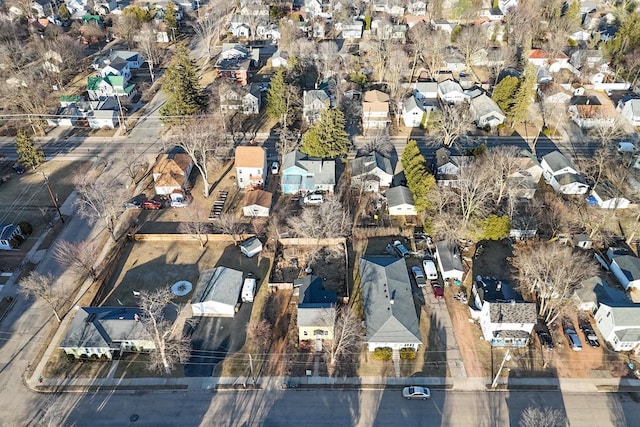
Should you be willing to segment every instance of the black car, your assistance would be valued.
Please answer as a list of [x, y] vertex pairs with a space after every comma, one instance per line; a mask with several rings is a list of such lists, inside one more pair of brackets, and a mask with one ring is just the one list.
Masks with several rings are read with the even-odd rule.
[[552, 337], [551, 337], [550, 333], [544, 331], [538, 330], [536, 332], [542, 346], [547, 349], [552, 350], [555, 348]]
[[20, 175], [25, 173], [25, 168], [19, 165], [15, 165], [11, 168], [15, 171], [16, 174]]
[[595, 348], [600, 346], [597, 336], [591, 327], [591, 326], [587, 325], [583, 325], [582, 324], [581, 329], [585, 337], [585, 341], [592, 347]]

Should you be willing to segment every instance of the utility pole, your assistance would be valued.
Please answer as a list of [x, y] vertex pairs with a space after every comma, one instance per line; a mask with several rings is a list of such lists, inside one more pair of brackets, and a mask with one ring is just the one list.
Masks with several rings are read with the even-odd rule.
[[506, 352], [502, 362], [494, 378], [492, 383], [491, 388], [495, 388], [496, 387], [502, 370], [506, 361], [510, 360], [510, 349], [507, 349], [507, 352]]
[[65, 222], [62, 214], [59, 207], [56, 197], [55, 198], [49, 182], [48, 178], [44, 172], [42, 172], [45, 184], [47, 187], [49, 194], [54, 205], [58, 213], [62, 223], [64, 224]]

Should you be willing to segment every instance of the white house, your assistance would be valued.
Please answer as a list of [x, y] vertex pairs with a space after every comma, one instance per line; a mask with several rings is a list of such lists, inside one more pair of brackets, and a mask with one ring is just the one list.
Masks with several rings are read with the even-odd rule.
[[272, 55], [271, 60], [271, 64], [272, 68], [287, 68], [289, 55], [288, 53], [280, 50], [278, 50]]
[[640, 259], [632, 255], [620, 255], [613, 258], [610, 265], [610, 270], [626, 291], [632, 288], [636, 289], [640, 289]]
[[456, 26], [459, 25], [455, 22], [453, 22], [443, 19], [432, 19], [430, 23], [431, 23], [431, 27], [435, 30], [439, 31], [443, 31], [449, 34], [451, 34]]
[[385, 195], [387, 199], [388, 210], [390, 216], [406, 216], [417, 215], [415, 208], [415, 204], [413, 196], [408, 188], [404, 186], [399, 186], [390, 188], [386, 191]]
[[484, 301], [479, 317], [479, 323], [485, 339], [490, 342], [492, 346], [501, 347], [501, 346], [522, 347], [527, 346], [532, 331], [537, 321], [537, 312], [535, 303], [519, 302], [515, 301], [505, 302], [492, 302]]
[[537, 89], [538, 95], [543, 102], [549, 104], [557, 104], [566, 105], [571, 101], [572, 95], [559, 84], [552, 82], [545, 84], [540, 84]]
[[464, 269], [462, 263], [460, 250], [458, 246], [448, 241], [440, 241], [436, 243], [436, 250], [435, 255], [441, 275], [442, 275], [443, 280], [453, 280], [462, 281], [464, 274]]
[[595, 315], [596, 326], [600, 332], [604, 340], [610, 344], [614, 351], [633, 351], [637, 354], [640, 350], [640, 305], [636, 304], [629, 304], [618, 306], [612, 306], [601, 303]]
[[419, 127], [428, 120], [428, 115], [431, 111], [430, 109], [428, 113], [419, 106], [414, 95], [410, 95], [402, 104], [402, 115], [403, 121], [405, 126], [415, 128]]
[[256, 237], [254, 236], [249, 238], [243, 242], [239, 245], [241, 253], [247, 257], [251, 258], [256, 255], [262, 251], [263, 247], [262, 242]]
[[176, 191], [181, 191], [187, 186], [190, 174], [193, 167], [193, 162], [190, 156], [185, 153], [170, 152], [159, 155], [152, 169], [152, 175], [154, 182], [154, 189], [157, 195], [169, 195]]
[[238, 188], [243, 189], [261, 189], [266, 179], [267, 155], [266, 151], [263, 147], [257, 146], [238, 146], [235, 151], [235, 165]]
[[362, 37], [363, 29], [363, 21], [355, 21], [348, 24], [341, 24], [341, 37], [345, 40], [357, 40]]
[[373, 351], [377, 348], [388, 347], [396, 351], [405, 348], [411, 348], [417, 350], [422, 343], [421, 334], [406, 263], [404, 258], [383, 257], [367, 257], [360, 259], [359, 268], [364, 309], [364, 323], [366, 330], [365, 338], [369, 351]]
[[590, 201], [594, 202], [602, 209], [627, 209], [631, 203], [629, 199], [626, 198], [609, 183], [601, 181], [596, 184], [592, 190]]
[[468, 101], [469, 97], [464, 91], [458, 82], [448, 79], [443, 81], [438, 84], [438, 98], [444, 102], [452, 104]]
[[518, 5], [520, 1], [516, 0], [499, 0], [498, 4], [498, 8], [505, 14], [509, 11], [508, 10]]
[[528, 58], [528, 62], [536, 66], [540, 66], [546, 68], [551, 72], [558, 72], [562, 68], [572, 68], [569, 62], [570, 57], [562, 52], [559, 52], [553, 57], [546, 52], [540, 49], [532, 49], [529, 54]]
[[330, 97], [324, 90], [318, 89], [316, 90], [307, 90], [303, 92], [303, 111], [302, 113], [305, 120], [310, 126], [319, 120], [322, 112], [330, 107]]
[[435, 151], [434, 166], [434, 173], [438, 186], [449, 186], [456, 187], [459, 178], [460, 169], [469, 164], [473, 158], [469, 156], [452, 156], [446, 148], [442, 147]]
[[205, 270], [201, 272], [191, 303], [193, 316], [222, 317], [234, 317], [235, 313], [235, 307], [238, 302], [243, 282], [243, 273], [244, 272], [221, 266], [216, 268]]
[[507, 118], [495, 101], [494, 101], [485, 94], [470, 99], [470, 111], [478, 128], [482, 128], [489, 127], [493, 129], [502, 124]]
[[625, 292], [620, 289], [612, 287], [600, 276], [594, 276], [581, 282], [574, 291], [573, 298], [579, 310], [589, 312], [594, 314], [601, 304], [628, 304], [631, 302]]
[[232, 112], [239, 112], [248, 115], [254, 115], [259, 114], [261, 105], [261, 98], [260, 85], [254, 83], [248, 86], [234, 85], [229, 87], [220, 93], [220, 108], [223, 113]]
[[249, 191], [245, 193], [242, 210], [243, 210], [243, 215], [247, 217], [268, 217], [271, 210], [273, 194], [269, 192], [257, 189], [257, 190]]
[[433, 101], [437, 100], [438, 96], [438, 82], [414, 82], [413, 93], [414, 97], [418, 100], [429, 100]]
[[555, 191], [568, 195], [585, 194], [589, 188], [573, 163], [566, 157], [558, 151], [554, 151], [544, 156], [543, 156], [540, 164], [542, 168], [544, 177], [547, 183], [553, 187]]
[[367, 192], [379, 192], [381, 188], [387, 188], [391, 186], [393, 175], [393, 167], [390, 159], [374, 151], [366, 155], [355, 158], [349, 162], [349, 167], [352, 187], [359, 188]]
[[104, 110], [92, 110], [87, 113], [86, 118], [89, 124], [90, 128], [95, 129], [114, 129], [119, 123], [118, 110], [106, 109]]
[[362, 121], [364, 130], [366, 131], [370, 129], [385, 129], [390, 122], [389, 113], [389, 95], [383, 92], [376, 90], [366, 91], [363, 95], [362, 108]]
[[622, 116], [634, 127], [640, 127], [640, 99], [636, 98], [625, 97], [620, 100], [618, 104], [617, 109]]
[[612, 105], [602, 105], [596, 96], [575, 96], [569, 103], [568, 111], [571, 118], [581, 129], [590, 129], [598, 127], [611, 127], [615, 125], [616, 119], [616, 112]]
[[14, 248], [14, 243], [27, 238], [22, 232], [20, 225], [10, 224], [0, 224], [0, 250], [10, 250]]

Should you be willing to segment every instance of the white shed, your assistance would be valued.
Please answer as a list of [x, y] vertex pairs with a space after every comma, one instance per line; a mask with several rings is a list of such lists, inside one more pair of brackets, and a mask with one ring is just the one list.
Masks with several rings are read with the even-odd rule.
[[240, 244], [240, 249], [243, 254], [248, 257], [252, 257], [261, 252], [262, 248], [262, 244], [260, 240], [256, 237], [252, 237]]
[[194, 296], [191, 304], [193, 316], [222, 317], [234, 317], [235, 313], [235, 307], [238, 302], [243, 283], [243, 272], [225, 267], [218, 267], [203, 271], [200, 275]]
[[388, 189], [386, 193], [388, 208], [390, 216], [412, 215], [416, 215], [414, 200], [409, 188], [403, 186], [399, 186]]
[[444, 280], [450, 279], [462, 281], [464, 274], [464, 267], [463, 267], [459, 247], [447, 241], [440, 241], [436, 243], [436, 257], [440, 271]]

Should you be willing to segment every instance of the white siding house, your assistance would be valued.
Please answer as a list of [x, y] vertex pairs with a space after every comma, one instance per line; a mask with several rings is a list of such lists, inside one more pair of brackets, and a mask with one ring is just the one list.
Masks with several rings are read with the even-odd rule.
[[578, 171], [576, 167], [571, 161], [558, 151], [554, 151], [544, 156], [543, 156], [540, 164], [542, 168], [544, 177], [548, 184], [552, 186], [554, 190], [560, 193], [569, 195], [576, 194], [585, 194], [589, 188]]
[[633, 351], [637, 354], [640, 350], [640, 305], [636, 304], [628, 304], [621, 306], [610, 306], [606, 304], [600, 304], [595, 316], [596, 325], [604, 340], [610, 344], [614, 351]]

